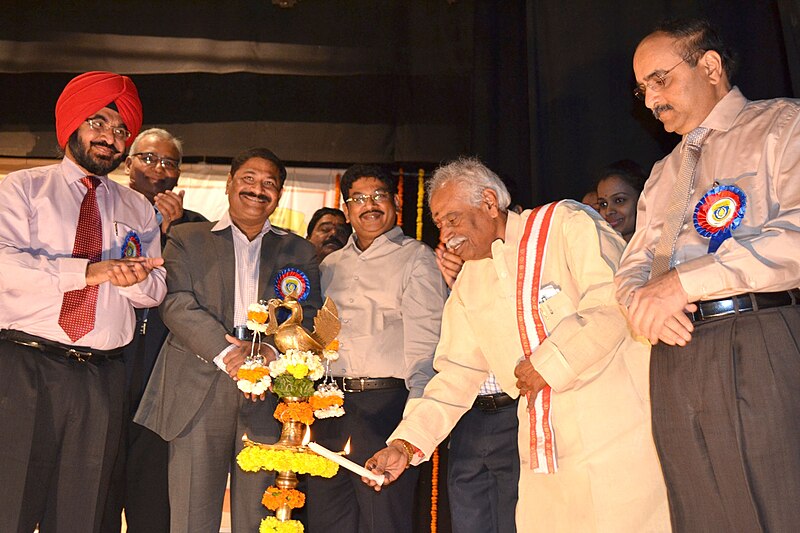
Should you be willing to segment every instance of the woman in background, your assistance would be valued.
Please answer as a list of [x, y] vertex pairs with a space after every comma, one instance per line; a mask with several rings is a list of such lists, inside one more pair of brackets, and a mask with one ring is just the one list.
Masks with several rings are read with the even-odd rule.
[[609, 165], [602, 170], [596, 183], [596, 189], [600, 214], [628, 243], [633, 235], [636, 225], [637, 202], [647, 177], [641, 167], [633, 161], [628, 159], [615, 162]]

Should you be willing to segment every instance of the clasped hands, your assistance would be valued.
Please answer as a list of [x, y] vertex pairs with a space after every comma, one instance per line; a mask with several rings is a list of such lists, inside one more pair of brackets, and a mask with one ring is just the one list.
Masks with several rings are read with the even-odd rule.
[[132, 257], [128, 258], [106, 260], [87, 264], [86, 273], [86, 286], [93, 286], [108, 282], [117, 287], [128, 287], [140, 282], [147, 278], [152, 270], [164, 264], [164, 259], [160, 257], [156, 258], [144, 257]]
[[635, 333], [645, 337], [654, 345], [660, 341], [669, 345], [685, 346], [692, 339], [693, 324], [684, 312], [693, 312], [697, 310], [697, 305], [688, 302], [688, 295], [681, 284], [677, 271], [673, 269], [652, 279], [632, 292], [628, 299], [627, 306], [627, 317]]

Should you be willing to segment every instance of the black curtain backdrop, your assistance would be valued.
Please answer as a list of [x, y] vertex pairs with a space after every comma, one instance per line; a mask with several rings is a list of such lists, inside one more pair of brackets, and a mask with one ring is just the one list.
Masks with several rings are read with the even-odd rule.
[[0, 28], [0, 156], [45, 157], [54, 155], [53, 105], [64, 84], [77, 73], [99, 68], [129, 74], [138, 85], [145, 110], [145, 124], [164, 126], [184, 138], [188, 158], [226, 159], [247, 146], [267, 145], [292, 164], [348, 165], [354, 162], [382, 162], [396, 167], [433, 169], [437, 164], [461, 155], [478, 155], [507, 181], [517, 202], [529, 206], [564, 197], [579, 197], [592, 186], [596, 171], [611, 161], [629, 157], [648, 167], [668, 152], [679, 139], [664, 131], [632, 94], [631, 58], [637, 43], [659, 19], [670, 16], [704, 16], [715, 22], [740, 53], [741, 67], [734, 81], [750, 99], [797, 95], [800, 90], [800, 0], [672, 0], [587, 2], [582, 0], [493, 1], [485, 0], [298, 0], [295, 6], [284, 10], [267, 0], [219, 2], [203, 1], [144, 2], [6, 2]]

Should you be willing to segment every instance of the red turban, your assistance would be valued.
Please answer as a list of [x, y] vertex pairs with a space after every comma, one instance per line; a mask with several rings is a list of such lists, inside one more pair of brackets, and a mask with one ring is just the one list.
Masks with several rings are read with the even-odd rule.
[[109, 72], [92, 71], [82, 74], [74, 78], [67, 84], [56, 103], [55, 112], [57, 137], [59, 146], [63, 148], [71, 135], [88, 118], [113, 102], [131, 136], [125, 145], [130, 145], [138, 134], [143, 120], [141, 103], [135, 86], [130, 78]]

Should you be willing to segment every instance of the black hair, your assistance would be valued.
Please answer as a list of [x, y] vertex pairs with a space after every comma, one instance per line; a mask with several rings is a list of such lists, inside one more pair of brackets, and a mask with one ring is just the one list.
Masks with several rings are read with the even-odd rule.
[[340, 185], [342, 197], [346, 201], [349, 197], [350, 190], [354, 182], [359, 179], [365, 177], [371, 177], [379, 180], [391, 195], [397, 194], [397, 179], [389, 171], [382, 167], [377, 165], [366, 165], [358, 164], [350, 167], [346, 170], [341, 179]]
[[249, 160], [255, 158], [260, 158], [271, 162], [275, 164], [279, 171], [280, 186], [283, 187], [287, 174], [286, 168], [283, 162], [270, 150], [266, 148], [251, 148], [240, 153], [232, 160], [230, 173], [232, 177], [240, 167]]
[[643, 190], [647, 177], [646, 173], [640, 165], [629, 159], [612, 162], [601, 170], [595, 183], [595, 192], [601, 181], [613, 176], [618, 176], [639, 194]]
[[324, 207], [317, 210], [312, 216], [308, 224], [307, 233], [307, 238], [310, 237], [317, 224], [322, 217], [328, 215], [339, 217], [344, 221], [346, 221], [346, 218], [344, 214], [340, 209]]
[[701, 55], [697, 52], [716, 51], [722, 59], [722, 65], [729, 82], [736, 70], [737, 60], [735, 52], [723, 40], [718, 29], [705, 19], [669, 19], [661, 22], [655, 27], [653, 32], [662, 32], [678, 40], [678, 45], [681, 49], [681, 55], [690, 66], [695, 67]]

